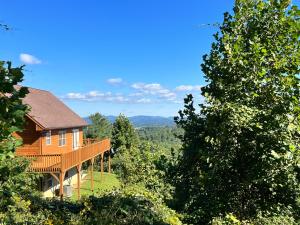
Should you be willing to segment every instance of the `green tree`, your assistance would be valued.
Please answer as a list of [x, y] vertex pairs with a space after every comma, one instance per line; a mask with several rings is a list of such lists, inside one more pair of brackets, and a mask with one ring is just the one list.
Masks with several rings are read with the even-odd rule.
[[206, 103], [201, 105], [201, 112], [196, 112], [191, 94], [185, 100], [185, 107], [176, 119], [177, 123], [184, 129], [182, 155], [178, 163], [178, 177], [176, 185], [178, 208], [189, 215], [189, 222], [199, 224], [208, 223], [212, 217], [232, 213], [241, 219], [250, 218], [260, 211], [271, 211], [275, 208], [281, 208], [291, 207], [295, 217], [299, 214], [297, 200], [299, 196], [299, 166], [300, 132], [299, 77], [300, 61], [299, 40], [300, 14], [297, 6], [291, 6], [289, 0], [236, 0], [233, 15], [225, 13], [223, 23], [220, 28], [220, 32], [214, 35], [215, 39], [210, 54], [203, 57], [202, 70], [208, 83], [202, 90], [202, 95], [206, 96]]
[[138, 139], [137, 135], [133, 126], [130, 122], [128, 118], [121, 114], [117, 117], [117, 118], [115, 122], [113, 123], [112, 134], [112, 146], [115, 150], [119, 150], [120, 148], [124, 148], [129, 149], [133, 146], [138, 144]]
[[0, 159], [2, 160], [8, 157], [13, 157], [14, 149], [22, 143], [16, 140], [12, 135], [14, 132], [21, 131], [23, 126], [24, 121], [24, 117], [28, 109], [26, 105], [22, 104], [22, 100], [28, 92], [27, 88], [23, 87], [16, 89], [15, 86], [16, 85], [23, 80], [23, 67], [18, 67], [16, 68], [12, 67], [11, 62], [6, 62], [0, 61]]
[[102, 115], [100, 113], [96, 113], [89, 116], [90, 121], [91, 119], [92, 124], [87, 127], [84, 132], [86, 137], [96, 139], [94, 138], [102, 139], [106, 137], [110, 137], [111, 136], [112, 126], [110, 122]]
[[151, 143], [142, 142], [139, 146], [135, 146], [121, 153], [117, 154], [113, 161], [113, 166], [116, 170], [122, 183], [126, 186], [134, 185], [138, 185], [145, 188], [151, 192], [159, 195], [161, 199], [165, 201], [169, 201], [172, 197], [173, 192], [174, 188], [168, 181], [166, 176], [166, 172], [165, 163], [169, 157], [168, 152], [164, 151], [166, 150], [157, 145], [149, 144]]
[[181, 142], [179, 138], [177, 137], [182, 134], [182, 130], [176, 126], [172, 127], [143, 127], [138, 129], [137, 132], [140, 140], [143, 141], [148, 141], [152, 143], [154, 143], [169, 149], [172, 147], [177, 149], [181, 146]]
[[22, 103], [22, 100], [28, 92], [27, 88], [23, 87], [20, 88], [15, 86], [16, 85], [23, 80], [23, 66], [19, 67], [12, 67], [12, 63], [0, 61], [0, 66], [0, 200], [0, 224], [13, 224], [36, 223], [41, 219], [45, 217], [38, 212], [34, 217], [30, 210], [31, 202], [29, 199], [37, 194], [34, 188], [35, 184], [35, 176], [34, 176], [25, 172], [29, 162], [27, 160], [20, 158], [14, 158], [14, 153], [16, 148], [21, 145], [22, 141], [16, 139], [13, 135], [13, 133], [22, 131], [24, 123], [24, 117], [28, 111], [28, 107]]

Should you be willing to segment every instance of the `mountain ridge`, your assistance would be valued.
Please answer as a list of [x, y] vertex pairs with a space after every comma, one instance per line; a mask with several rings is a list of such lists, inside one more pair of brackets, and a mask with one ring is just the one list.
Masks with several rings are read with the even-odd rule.
[[[136, 127], [152, 127], [171, 126], [175, 126], [174, 117], [169, 117], [155, 116], [137, 115], [139, 116], [134, 116], [128, 117], [128, 118], [132, 124]], [[109, 116], [105, 116], [112, 124], [118, 116], [107, 115]], [[83, 117], [83, 118], [86, 122], [90, 124], [91, 122], [89, 118], [87, 117]]]

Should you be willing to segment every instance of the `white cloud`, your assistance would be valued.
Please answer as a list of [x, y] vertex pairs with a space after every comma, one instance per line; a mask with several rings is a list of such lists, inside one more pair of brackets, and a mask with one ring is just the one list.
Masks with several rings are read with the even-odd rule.
[[111, 78], [107, 80], [107, 83], [114, 85], [120, 84], [123, 83], [123, 79], [121, 78]]
[[68, 93], [65, 98], [70, 99], [84, 99], [85, 97], [85, 96], [79, 93]]
[[194, 85], [196, 86], [190, 85], [181, 85], [175, 88], [176, 91], [199, 91], [201, 90], [201, 86], [199, 85]]
[[92, 102], [93, 101], [99, 101], [112, 102], [123, 103], [130, 102], [130, 99], [127, 97], [119, 93], [117, 94], [113, 94], [110, 92], [102, 93], [104, 92], [94, 91], [89, 91], [91, 92], [83, 93], [69, 93], [62, 97], [62, 99], [77, 100]]
[[[197, 85], [193, 86], [194, 85], [182, 85], [177, 87], [173, 90], [164, 87], [158, 83], [132, 83], [131, 88], [136, 91], [129, 93], [122, 93], [102, 92], [93, 90], [85, 93], [69, 93], [61, 98], [65, 99], [85, 101], [97, 101], [117, 103], [138, 104], [147, 104], [164, 103], [181, 104], [183, 100], [182, 94], [184, 94], [184, 91], [200, 91], [201, 86]], [[115, 83], [122, 82], [122, 80], [115, 81], [115, 80], [110, 83]], [[117, 79], [116, 77], [111, 79]]]
[[143, 83], [135, 83], [131, 85], [131, 87], [139, 91], [139, 93], [143, 93], [145, 94], [157, 96], [161, 99], [167, 100], [169, 101], [173, 101], [177, 98], [176, 93], [175, 93], [168, 89], [164, 88], [161, 84], [157, 83], [151, 83], [147, 84]]
[[42, 62], [41, 60], [32, 55], [24, 53], [21, 53], [19, 57], [21, 61], [22, 62], [26, 64], [41, 64]]

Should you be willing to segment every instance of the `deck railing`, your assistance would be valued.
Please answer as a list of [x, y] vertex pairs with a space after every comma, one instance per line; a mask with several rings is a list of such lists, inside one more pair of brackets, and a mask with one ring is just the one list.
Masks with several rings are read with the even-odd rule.
[[[85, 145], [85, 146], [81, 147], [76, 150], [66, 153], [61, 154], [45, 155], [24, 155], [24, 157], [29, 158], [31, 162], [29, 169], [29, 171], [33, 172], [48, 173], [54, 172], [52, 173], [65, 171], [80, 164], [101, 154], [105, 152], [110, 150], [110, 139], [104, 139], [104, 140]], [[21, 157], [23, 155], [17, 154]]]

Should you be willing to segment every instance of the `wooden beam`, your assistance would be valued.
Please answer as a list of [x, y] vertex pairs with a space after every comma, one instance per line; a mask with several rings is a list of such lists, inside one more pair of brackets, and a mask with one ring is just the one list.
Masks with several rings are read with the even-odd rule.
[[102, 153], [101, 156], [100, 164], [101, 172], [101, 180], [103, 177], [104, 163], [103, 164], [104, 157], [104, 153]]
[[91, 178], [90, 176], [91, 182], [91, 189], [93, 193], [94, 190], [94, 179], [93, 172], [94, 162], [94, 158], [92, 158], [91, 161]]
[[54, 174], [55, 173], [50, 172], [50, 174], [59, 184], [60, 180], [59, 177]]
[[76, 166], [77, 170], [77, 194], [78, 200], [80, 200], [80, 196], [81, 182], [81, 175], [80, 173], [81, 169], [81, 165], [83, 164], [80, 164]]
[[111, 173], [111, 157], [110, 153], [111, 153], [109, 149], [108, 153], [109, 157], [108, 155], [108, 173]]
[[65, 171], [62, 171], [60, 174], [60, 182], [59, 180], [60, 187], [59, 191], [60, 199], [63, 200], [63, 184], [65, 175]]

